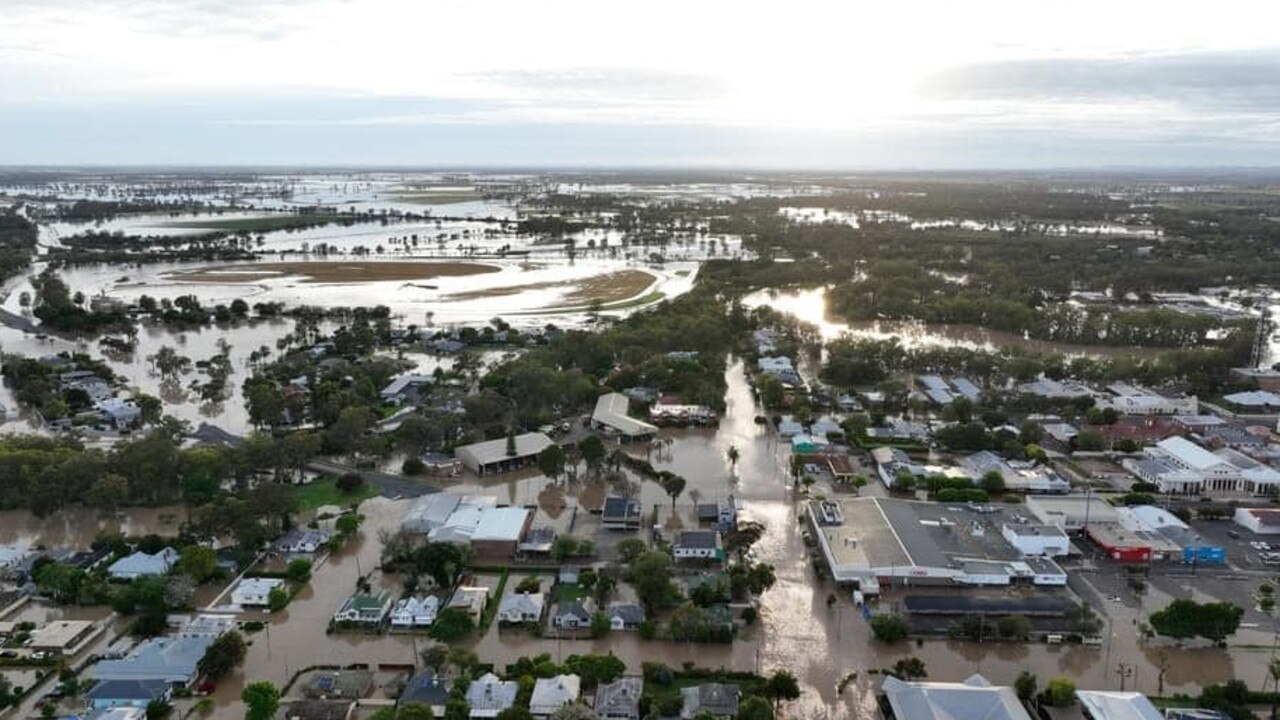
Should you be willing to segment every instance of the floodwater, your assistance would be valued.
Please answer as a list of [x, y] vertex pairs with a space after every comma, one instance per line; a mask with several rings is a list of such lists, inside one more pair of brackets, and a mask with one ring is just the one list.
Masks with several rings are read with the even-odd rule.
[[[1108, 604], [1105, 609], [1112, 617], [1104, 648], [939, 641], [884, 646], [872, 640], [869, 627], [842, 592], [830, 608], [825, 601], [835, 589], [816, 578], [800, 535], [802, 498], [788, 483], [788, 448], [753, 420], [757, 413], [741, 360], [733, 359], [727, 371], [727, 408], [718, 429], [663, 432], [664, 441], [647, 450], [642, 446], [629, 449], [685, 476], [690, 481], [672, 516], [670, 500], [652, 483], [641, 483], [642, 501], [663, 508], [663, 525], [690, 524], [694, 502], [733, 494], [745, 502], [744, 519], [764, 521], [768, 531], [755, 549], [760, 561], [774, 565], [779, 582], [762, 597], [761, 620], [731, 645], [698, 645], [641, 641], [635, 634], [615, 633], [601, 640], [550, 640], [493, 628], [473, 645], [482, 661], [501, 667], [521, 656], [549, 653], [554, 657], [590, 652], [613, 652], [636, 671], [643, 660], [768, 672], [785, 668], [798, 675], [804, 694], [785, 711], [792, 716], [811, 718], [877, 718], [874, 699], [880, 678], [873, 671], [912, 655], [922, 658], [933, 680], [961, 680], [978, 671], [995, 683], [1009, 683], [1025, 668], [1044, 678], [1069, 675], [1082, 687], [1117, 688], [1116, 669], [1121, 662], [1136, 668], [1127, 686], [1154, 693], [1160, 663], [1165, 663], [1165, 692], [1194, 692], [1199, 685], [1239, 677], [1256, 688], [1263, 680], [1271, 637], [1259, 627], [1241, 631], [1236, 640], [1250, 648], [1165, 650], [1139, 645], [1132, 627], [1142, 609]], [[214, 718], [239, 718], [243, 713], [238, 694], [246, 681], [269, 680], [281, 686], [301, 668], [317, 664], [409, 664], [431, 641], [404, 635], [325, 634], [331, 613], [354, 589], [357, 576], [371, 573], [374, 586], [399, 594], [401, 579], [377, 573], [381, 533], [395, 531], [410, 501], [377, 497], [360, 506], [366, 520], [361, 532], [348, 546], [317, 567], [313, 580], [281, 614], [244, 616], [268, 622], [268, 630], [253, 634], [245, 664], [216, 690]], [[24, 512], [0, 512], [0, 544], [86, 545], [101, 529], [120, 529], [132, 534], [173, 532], [185, 514], [181, 508], [133, 509], [123, 515], [71, 509], [40, 520]], [[584, 480], [554, 483], [534, 473], [482, 482], [468, 480], [454, 490], [491, 492], [504, 502], [537, 505], [556, 514], [552, 523], [565, 532], [577, 510], [578, 533], [591, 526], [586, 509], [598, 504], [606, 488]], [[843, 695], [836, 694], [837, 683], [849, 673], [858, 673]], [[725, 457], [729, 446], [738, 447], [741, 457], [734, 468]], [[210, 603], [216, 593], [212, 587], [200, 595]], [[1150, 597], [1147, 608], [1162, 604], [1163, 598]], [[819, 485], [812, 492], [829, 494], [833, 489]], [[895, 601], [891, 595], [882, 601], [882, 608]]]
[[1162, 236], [1162, 230], [1156, 227], [1140, 225], [1126, 225], [1115, 223], [1084, 223], [1006, 222], [982, 221], [961, 218], [917, 219], [902, 213], [880, 210], [840, 210], [810, 207], [781, 207], [779, 212], [793, 222], [803, 224], [816, 224], [829, 223], [846, 224], [856, 228], [866, 224], [884, 224], [889, 223], [906, 225], [915, 230], [925, 230], [951, 228], [980, 232], [1019, 232], [1055, 236], [1089, 235], [1136, 239], [1155, 239]]
[[151, 534], [176, 537], [182, 523], [188, 518], [188, 510], [183, 504], [150, 508], [138, 507], [118, 512], [76, 507], [66, 508], [42, 518], [24, 510], [0, 511], [0, 546], [11, 545], [52, 548], [87, 549], [97, 536], [104, 533], [119, 533], [133, 538]]
[[749, 308], [767, 306], [817, 327], [823, 339], [829, 341], [847, 334], [856, 338], [882, 340], [896, 337], [907, 348], [932, 347], [959, 347], [977, 350], [994, 351], [1006, 346], [1017, 346], [1036, 352], [1099, 356], [1122, 354], [1143, 356], [1159, 354], [1159, 349], [1063, 343], [1031, 339], [1014, 334], [975, 326], [927, 324], [919, 321], [864, 321], [848, 323], [829, 319], [826, 305], [826, 287], [792, 291], [761, 290], [743, 297], [743, 304]]

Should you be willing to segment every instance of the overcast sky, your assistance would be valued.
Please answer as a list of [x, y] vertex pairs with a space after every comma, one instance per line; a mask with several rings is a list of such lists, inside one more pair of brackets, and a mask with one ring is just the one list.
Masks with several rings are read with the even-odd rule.
[[365, 164], [421, 166], [662, 166], [808, 168], [1005, 168], [1135, 166], [1280, 166], [1280, 2], [1257, 2], [953, 0], [938, 2], [783, 2], [470, 0], [0, 0], [0, 164]]

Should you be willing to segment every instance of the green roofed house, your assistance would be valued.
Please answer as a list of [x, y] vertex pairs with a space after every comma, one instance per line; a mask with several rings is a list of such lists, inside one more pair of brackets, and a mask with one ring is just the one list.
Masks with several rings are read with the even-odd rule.
[[383, 592], [375, 595], [361, 593], [351, 596], [342, 603], [333, 616], [334, 622], [350, 622], [373, 625], [379, 625], [387, 618], [391, 610], [393, 602], [390, 593]]

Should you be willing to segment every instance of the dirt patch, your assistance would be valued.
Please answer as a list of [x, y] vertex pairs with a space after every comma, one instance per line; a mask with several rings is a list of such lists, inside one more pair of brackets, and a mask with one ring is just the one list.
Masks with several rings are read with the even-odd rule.
[[500, 268], [479, 263], [394, 261], [390, 262], [292, 262], [256, 263], [204, 268], [170, 273], [167, 279], [190, 282], [248, 283], [287, 276], [301, 276], [304, 282], [323, 283], [358, 283], [363, 282], [425, 280], [441, 277], [453, 277], [498, 272]]
[[622, 270], [579, 280], [551, 281], [485, 289], [452, 294], [444, 298], [450, 300], [471, 300], [512, 295], [527, 291], [557, 288], [571, 288], [564, 298], [564, 302], [557, 307], [579, 306], [597, 302], [604, 304], [624, 301], [637, 295], [652, 285], [655, 279], [650, 273], [637, 270]]

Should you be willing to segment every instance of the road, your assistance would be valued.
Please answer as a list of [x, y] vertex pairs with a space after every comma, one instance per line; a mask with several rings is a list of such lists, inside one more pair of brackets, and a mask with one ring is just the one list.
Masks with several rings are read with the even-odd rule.
[[321, 460], [316, 460], [307, 464], [307, 469], [321, 473], [340, 475], [353, 472], [359, 474], [365, 482], [378, 487], [382, 495], [389, 498], [404, 497], [415, 497], [440, 492], [439, 488], [431, 486], [420, 480], [373, 470], [361, 469], [339, 463]]

